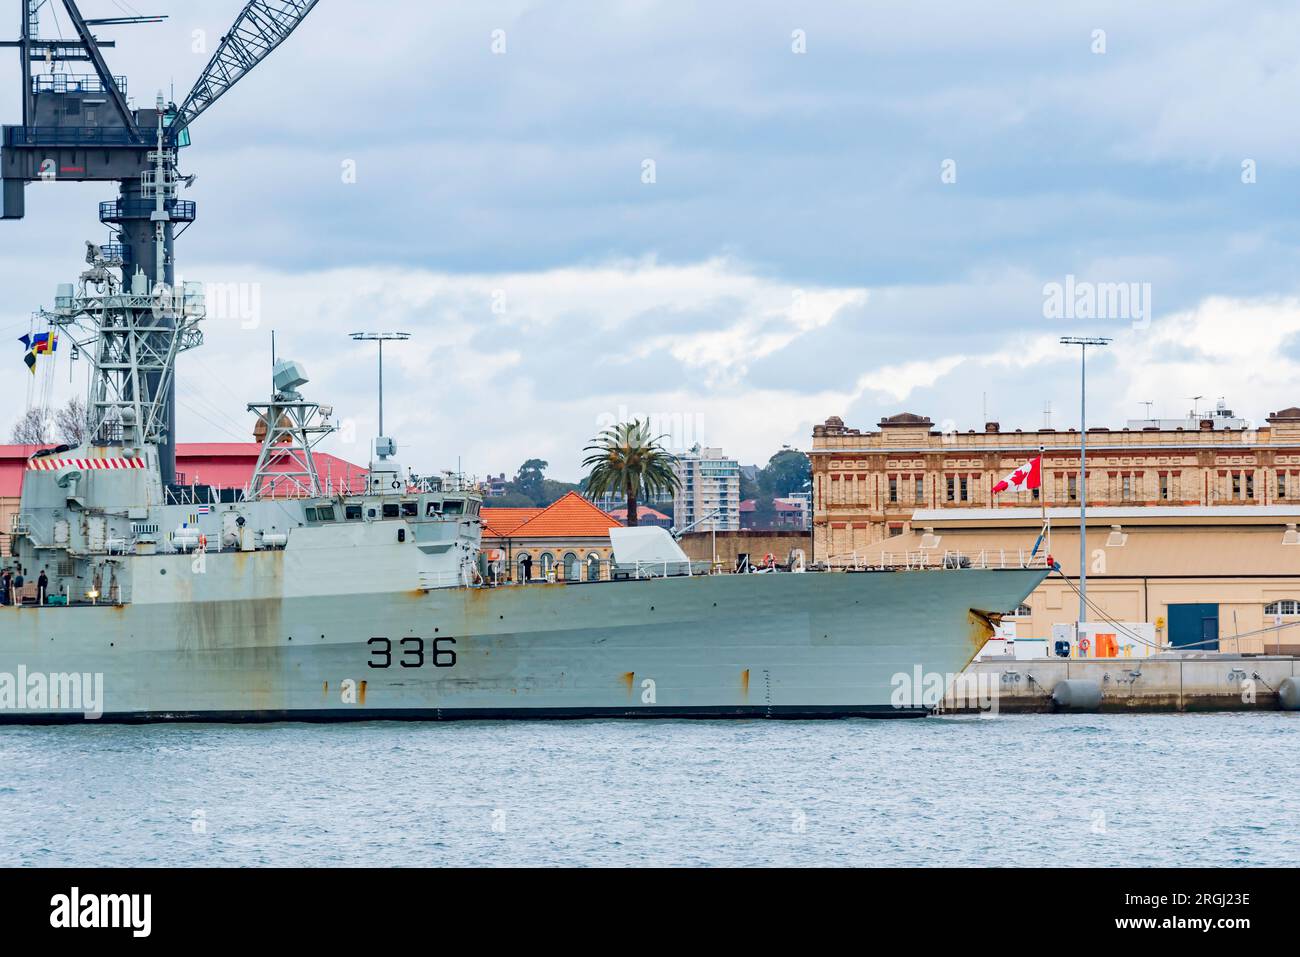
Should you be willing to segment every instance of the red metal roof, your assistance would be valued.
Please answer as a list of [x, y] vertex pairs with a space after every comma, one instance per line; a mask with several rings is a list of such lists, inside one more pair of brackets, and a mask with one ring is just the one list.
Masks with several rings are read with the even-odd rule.
[[[259, 443], [179, 443], [177, 447], [177, 479], [185, 484], [204, 484], [222, 488], [244, 488], [250, 479], [260, 451]], [[313, 452], [313, 457], [320, 479], [334, 491], [363, 491], [368, 470], [329, 453]], [[19, 498], [27, 459], [38, 450], [57, 447], [58, 442], [42, 445], [0, 445], [0, 497]]]

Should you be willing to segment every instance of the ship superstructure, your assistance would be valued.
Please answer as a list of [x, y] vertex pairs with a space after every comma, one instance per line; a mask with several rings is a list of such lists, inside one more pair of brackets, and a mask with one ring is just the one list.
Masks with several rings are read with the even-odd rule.
[[[249, 402], [263, 447], [252, 477], [242, 490], [175, 482], [173, 413], [179, 355], [202, 344], [203, 290], [194, 283], [175, 284], [174, 225], [194, 220], [178, 158], [190, 121], [287, 37], [315, 3], [250, 1], [185, 102], [132, 110], [123, 83], [109, 74], [91, 27], [71, 0], [61, 0], [77, 26], [78, 42], [40, 40], [34, 0], [23, 0], [24, 125], [4, 128], [3, 175], [5, 217], [23, 215], [23, 185], [41, 177], [117, 180], [121, 197], [101, 206], [100, 219], [115, 229], [112, 243], [86, 245], [86, 266], [76, 282], [60, 286], [47, 317], [92, 363], [85, 443], [39, 450], [28, 461], [4, 567], [24, 580], [0, 609], [0, 722], [210, 720], [640, 716], [650, 717], [920, 715], [937, 705], [949, 680], [979, 651], [999, 613], [1016, 607], [1047, 574], [1046, 566], [974, 567], [954, 556], [923, 556], [906, 569], [704, 575], [660, 529], [606, 581], [513, 583], [483, 570], [479, 490], [457, 478], [414, 480], [400, 464], [392, 437], [375, 438], [364, 489], [322, 483], [311, 453], [330, 433], [330, 409], [308, 398], [306, 371], [294, 360], [275, 362], [268, 396]], [[95, 72], [78, 79], [30, 72], [33, 63], [79, 59], [91, 62]], [[899, 698], [898, 677], [911, 681], [912, 694]]]

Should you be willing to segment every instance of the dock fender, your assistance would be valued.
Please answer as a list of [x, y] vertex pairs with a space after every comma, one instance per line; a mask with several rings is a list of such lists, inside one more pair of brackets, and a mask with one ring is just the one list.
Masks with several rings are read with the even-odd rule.
[[1087, 713], [1099, 710], [1102, 698], [1102, 687], [1099, 681], [1085, 679], [1065, 679], [1056, 683], [1050, 695], [1056, 710], [1062, 712]]
[[1284, 679], [1280, 684], [1278, 690], [1279, 705], [1281, 709], [1291, 711], [1300, 710], [1300, 678], [1291, 676]]

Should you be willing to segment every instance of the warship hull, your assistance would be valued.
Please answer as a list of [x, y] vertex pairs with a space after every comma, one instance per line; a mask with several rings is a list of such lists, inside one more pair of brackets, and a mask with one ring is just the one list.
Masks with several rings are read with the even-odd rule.
[[[189, 557], [161, 555], [135, 559], [145, 581], [170, 584], [138, 589], [132, 604], [0, 608], [0, 722], [302, 721], [627, 717], [755, 717], [921, 716], [937, 704], [948, 681], [968, 664], [992, 631], [982, 612], [1004, 612], [1017, 606], [1047, 574], [1041, 569], [969, 569], [852, 573], [789, 573], [670, 577], [645, 580], [347, 592], [287, 593], [285, 552], [230, 556], [222, 574], [189, 575]], [[898, 700], [898, 676], [944, 675], [929, 691]], [[316, 574], [306, 578], [321, 587], [330, 583]]]

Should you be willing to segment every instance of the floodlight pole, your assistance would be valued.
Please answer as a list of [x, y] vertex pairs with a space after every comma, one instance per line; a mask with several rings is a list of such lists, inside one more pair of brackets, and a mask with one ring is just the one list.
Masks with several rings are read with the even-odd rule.
[[1087, 554], [1086, 512], [1087, 502], [1086, 457], [1086, 351], [1089, 346], [1101, 347], [1109, 344], [1113, 340], [1105, 337], [1061, 337], [1060, 343], [1066, 345], [1079, 345], [1081, 358], [1080, 447], [1080, 520], [1079, 610], [1076, 637], [1087, 620], [1086, 596]]
[[410, 339], [410, 333], [402, 332], [358, 332], [350, 334], [353, 341], [378, 341], [378, 434], [381, 438], [385, 435], [383, 423], [383, 341], [404, 341]]

